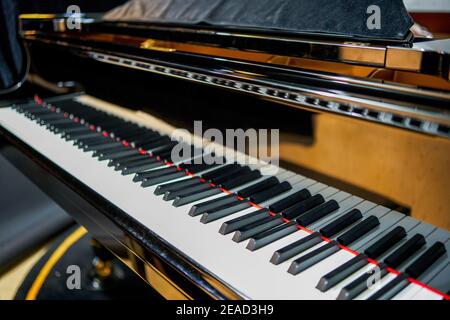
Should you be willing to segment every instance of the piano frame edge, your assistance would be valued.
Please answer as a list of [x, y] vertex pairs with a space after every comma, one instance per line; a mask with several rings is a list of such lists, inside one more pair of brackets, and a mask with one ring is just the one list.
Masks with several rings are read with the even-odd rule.
[[0, 153], [20, 171], [26, 175], [32, 182], [51, 198], [78, 222], [86, 228], [93, 237], [151, 286], [167, 299], [183, 300], [198, 299], [235, 300], [250, 299], [195, 262], [110, 202], [54, 164], [49, 162], [45, 157], [20, 140], [4, 128], [0, 127], [0, 144], [5, 146], [0, 149]]

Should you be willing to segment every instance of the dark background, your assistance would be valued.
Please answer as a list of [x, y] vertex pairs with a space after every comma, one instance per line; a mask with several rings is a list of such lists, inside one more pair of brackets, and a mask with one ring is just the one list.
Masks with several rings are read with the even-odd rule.
[[127, 0], [99, 0], [95, 1], [85, 0], [48, 0], [44, 1], [22, 0], [0, 0], [0, 90], [11, 87], [23, 77], [25, 70], [24, 58], [23, 50], [17, 36], [17, 15], [24, 13], [61, 13], [66, 12], [66, 8], [71, 5], [79, 5], [83, 10], [83, 12], [104, 12], [112, 8], [125, 2]]

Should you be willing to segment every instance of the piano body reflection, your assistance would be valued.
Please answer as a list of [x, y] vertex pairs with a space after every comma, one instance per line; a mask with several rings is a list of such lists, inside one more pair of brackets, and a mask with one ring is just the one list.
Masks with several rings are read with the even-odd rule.
[[[97, 240], [168, 298], [267, 299], [448, 299], [450, 272], [449, 260], [450, 122], [450, 40], [414, 38], [409, 32], [400, 39], [296, 32], [219, 26], [116, 20], [82, 14], [79, 29], [68, 29], [68, 15], [22, 15], [20, 21], [21, 35], [28, 46], [33, 63], [32, 79], [61, 94], [18, 103], [0, 109], [0, 126], [3, 137], [10, 143], [9, 154], [22, 159], [14, 163], [94, 235]], [[208, 128], [280, 128], [281, 167], [272, 177], [260, 174], [261, 163], [247, 165], [247, 155], [240, 154], [237, 161], [226, 160], [223, 165], [189, 163], [170, 159], [175, 142], [169, 138], [175, 128], [192, 129], [193, 120], [203, 120]], [[70, 80], [81, 84], [84, 92], [70, 93], [50, 83]], [[381, 274], [380, 286], [373, 290], [369, 285], [373, 269]], [[202, 149], [201, 140], [193, 147]]]

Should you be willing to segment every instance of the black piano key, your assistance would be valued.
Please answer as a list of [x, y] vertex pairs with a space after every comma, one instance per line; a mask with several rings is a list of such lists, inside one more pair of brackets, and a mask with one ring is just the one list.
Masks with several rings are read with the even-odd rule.
[[108, 165], [108, 166], [113, 167], [118, 167], [122, 165], [133, 161], [147, 159], [154, 159], [146, 155], [138, 154], [134, 154], [136, 155], [127, 156], [119, 158], [109, 160]]
[[223, 182], [229, 177], [235, 177], [237, 173], [238, 174], [243, 170], [251, 170], [247, 167], [235, 166], [225, 172], [216, 176], [209, 180], [213, 183], [218, 185]]
[[327, 225], [320, 229], [320, 233], [324, 236], [329, 238], [335, 235], [351, 225], [361, 219], [362, 219], [362, 213], [357, 209], [352, 209], [347, 213], [333, 221]]
[[248, 244], [246, 248], [250, 250], [250, 251], [254, 251], [263, 247], [295, 232], [298, 231], [297, 224], [293, 221], [286, 223], [282, 224], [272, 229], [265, 231], [254, 236], [250, 239]]
[[126, 148], [122, 146], [122, 150], [114, 153], [114, 154], [99, 155], [98, 159], [100, 161], [115, 159], [120, 158], [125, 156], [134, 155], [140, 154], [138, 150], [136, 149]]
[[271, 258], [270, 262], [277, 265], [305, 251], [320, 243], [322, 241], [320, 233], [313, 233], [299, 240], [298, 240], [293, 243], [286, 246], [276, 251]]
[[324, 203], [326, 201], [325, 200], [322, 195], [318, 194], [314, 195], [314, 196], [309, 198], [286, 209], [282, 212], [282, 216], [287, 219], [290, 220], [294, 219], [308, 211], [313, 208]]
[[240, 242], [248, 239], [257, 234], [265, 231], [284, 223], [283, 219], [279, 216], [269, 216], [253, 223], [247, 225], [238, 229], [233, 236], [232, 240], [236, 242]]
[[73, 145], [77, 146], [79, 148], [84, 150], [87, 146], [98, 144], [107, 143], [105, 142], [110, 142], [110, 139], [103, 136], [96, 135], [95, 137], [91, 137], [82, 139], [77, 139], [79, 140], [74, 141]]
[[395, 269], [404, 262], [426, 244], [424, 236], [420, 234], [416, 234], [411, 238], [407, 241], [400, 247], [387, 257], [384, 261], [388, 266]]
[[369, 263], [367, 259], [368, 255], [360, 254], [356, 256], [325, 275], [320, 279], [316, 287], [319, 291], [325, 292], [333, 287], [358, 270], [365, 266]]
[[276, 213], [278, 213], [290, 207], [311, 197], [311, 193], [306, 189], [303, 189], [299, 191], [294, 193], [287, 197], [269, 206], [270, 211]]
[[172, 162], [172, 151], [170, 150], [165, 152], [159, 153], [158, 154], [155, 158], [159, 159], [161, 161], [167, 161]]
[[250, 173], [251, 173], [252, 170], [248, 167], [245, 166], [240, 169], [235, 171], [235, 172], [228, 175], [226, 175], [220, 178], [217, 178], [213, 179], [213, 183], [217, 184], [215, 185], [223, 186], [225, 182], [231, 181], [236, 178], [238, 178], [246, 175]]
[[176, 197], [172, 205], [176, 207], [177, 207], [191, 203], [220, 193], [223, 192], [219, 189], [215, 188], [211, 188], [201, 192], [196, 192], [192, 194], [184, 196], [185, 197]]
[[367, 300], [389, 300], [392, 298], [409, 285], [410, 283], [408, 280], [408, 276], [403, 273], [399, 275], [394, 279], [388, 283], [382, 288], [369, 297]]
[[378, 226], [380, 223], [378, 218], [374, 216], [370, 216], [337, 238], [337, 240], [341, 245], [347, 246], [360, 238]]
[[153, 147], [162, 144], [162, 143], [171, 141], [171, 140], [168, 136], [164, 136], [157, 134], [156, 135], [144, 136], [140, 138], [132, 140], [131, 142], [132, 146], [139, 148], [145, 149]]
[[[156, 167], [159, 166], [164, 166], [164, 163], [163, 163], [155, 158], [153, 158], [147, 155], [143, 155], [139, 153], [137, 154], [133, 154], [125, 157], [131, 157], [135, 156], [135, 158], [131, 158], [131, 160], [126, 160], [128, 161], [122, 160], [125, 158], [124, 157], [116, 158], [117, 159], [122, 159], [120, 163], [116, 163], [115, 166], [115, 170], [117, 171], [121, 171], [125, 169], [135, 167], [140, 165], [149, 164], [157, 164]], [[136, 173], [146, 171], [149, 169], [146, 170], [139, 170], [134, 173]], [[116, 159], [110, 159], [108, 163], [108, 165], [113, 161]]]
[[[103, 157], [111, 155], [116, 153], [121, 152], [125, 149], [124, 148], [123, 146], [116, 146], [112, 145], [111, 147], [103, 150], [97, 151], [94, 152], [92, 156], [95, 157]], [[112, 142], [111, 144], [113, 144]]]
[[185, 176], [185, 173], [181, 171], [175, 171], [177, 172], [168, 173], [156, 177], [148, 178], [144, 179], [141, 184], [141, 187], [148, 187], [157, 185], [172, 181], [183, 177]]
[[325, 259], [334, 253], [340, 250], [340, 249], [336, 241], [332, 241], [308, 253], [293, 261], [289, 267], [288, 272], [294, 275], [296, 275], [303, 271], [307, 270], [307, 269]]
[[107, 140], [107, 142], [103, 141], [103, 143], [100, 139], [99, 143], [91, 144], [90, 145], [85, 147], [84, 150], [84, 151], [88, 152], [89, 151], [100, 151], [108, 149], [115, 147], [120, 147], [124, 148], [124, 147], [121, 142], [114, 141], [110, 139]]
[[130, 163], [129, 165], [125, 165], [121, 170], [123, 175], [136, 174], [134, 173], [155, 169], [164, 165], [160, 162], [155, 160], [156, 161], [150, 161], [154, 159], [150, 159], [148, 160], [141, 161], [138, 163]]
[[199, 164], [191, 163], [182, 163], [178, 166], [186, 172], [190, 172], [190, 173], [194, 174], [201, 171], [205, 170], [210, 166], [207, 164], [203, 163]]
[[169, 173], [171, 173], [179, 171], [177, 167], [175, 166], [166, 166], [166, 167], [159, 169], [150, 171], [146, 171], [140, 172], [136, 174], [133, 180], [135, 182], [143, 181], [144, 179], [148, 179], [159, 176]]
[[64, 139], [67, 141], [78, 141], [82, 139], [84, 139], [96, 137], [100, 137], [100, 135], [99, 133], [94, 131], [89, 131], [91, 132], [82, 132], [68, 133], [64, 135]]
[[192, 193], [195, 192], [203, 191], [204, 190], [212, 188], [209, 184], [202, 182], [198, 180], [196, 184], [190, 186], [182, 189], [177, 190], [167, 191], [166, 192], [163, 197], [163, 200], [167, 201], [171, 201], [177, 197], [183, 197]]
[[151, 154], [156, 156], [166, 151], [172, 150], [174, 146], [175, 146], [180, 142], [176, 142], [172, 141], [168, 143], [163, 145], [152, 148], [151, 148], [148, 150]]
[[155, 189], [154, 194], [157, 195], [162, 195], [166, 193], [164, 192], [171, 191], [175, 191], [179, 190], [183, 188], [188, 188], [189, 186], [197, 184], [197, 183], [201, 181], [197, 178], [187, 177], [186, 175], [187, 179], [183, 180], [160, 185]]
[[63, 114], [54, 112], [52, 112], [50, 113], [41, 115], [39, 118], [40, 121], [45, 122], [52, 123], [52, 120], [58, 120], [62, 118], [64, 119], [64, 118]]
[[217, 220], [248, 208], [252, 206], [251, 205], [248, 201], [244, 200], [236, 200], [236, 202], [224, 205], [216, 209], [205, 212], [202, 216], [200, 222], [204, 223], [204, 224]]
[[136, 147], [149, 151], [153, 151], [152, 150], [162, 146], [171, 145], [172, 145], [173, 141], [168, 137], [166, 136], [162, 136], [150, 142], [148, 142], [144, 144], [136, 145]]
[[87, 133], [92, 132], [90, 129], [85, 126], [78, 123], [67, 123], [69, 122], [64, 123], [63, 121], [67, 121], [67, 119], [62, 119], [58, 122], [60, 123], [51, 124], [47, 124], [49, 123], [44, 124], [48, 130], [49, 130], [56, 134], [61, 134], [61, 138], [65, 138], [66, 134], [81, 133]]
[[196, 204], [197, 205], [192, 206], [189, 212], [190, 217], [191, 216], [196, 216], [204, 213], [209, 210], [213, 210], [220, 207], [224, 205], [233, 203], [237, 200], [237, 196], [234, 194], [230, 194], [220, 198], [209, 200], [205, 202]]
[[269, 210], [264, 208], [230, 220], [223, 223], [219, 231], [219, 233], [224, 234], [222, 235], [228, 234], [235, 231], [244, 226], [247, 225], [251, 224], [264, 218], [269, 216]]
[[243, 198], [247, 198], [257, 193], [270, 188], [280, 183], [278, 179], [275, 177], [271, 177], [248, 187], [238, 192], [238, 195]]
[[247, 174], [241, 175], [243, 176], [236, 177], [225, 182], [221, 184], [222, 187], [228, 190], [230, 190], [246, 184], [261, 178], [261, 173], [257, 170], [253, 170]]
[[202, 175], [201, 176], [204, 180], [209, 181], [210, 181], [216, 177], [228, 172], [235, 170], [235, 168], [240, 167], [242, 167], [240, 165], [233, 163], [231, 164], [227, 164], [209, 172]]
[[[386, 275], [388, 271], [385, 264], [380, 264], [379, 266], [375, 266], [370, 272], [366, 272], [350, 283], [343, 288], [341, 290], [337, 298], [339, 300], [351, 300], [353, 299], [363, 292], [368, 289], [368, 286], [372, 283], [369, 283], [371, 278], [376, 278], [380, 279]], [[379, 272], [379, 276], [375, 276], [375, 272]]]
[[296, 220], [299, 225], [304, 226], [308, 226], [330, 214], [335, 211], [339, 209], [339, 204], [334, 200], [330, 200], [308, 211], [304, 214], [298, 218]]
[[445, 245], [439, 241], [435, 243], [405, 269], [405, 272], [413, 278], [418, 278], [441, 257], [446, 253]]
[[290, 183], [286, 181], [283, 182], [265, 190], [257, 193], [250, 196], [250, 200], [254, 202], [255, 203], [261, 203], [277, 196], [292, 189], [292, 187]]
[[398, 226], [391, 231], [365, 250], [364, 252], [369, 258], [375, 259], [387, 251], [404, 238], [407, 236], [406, 232], [404, 228], [400, 226]]

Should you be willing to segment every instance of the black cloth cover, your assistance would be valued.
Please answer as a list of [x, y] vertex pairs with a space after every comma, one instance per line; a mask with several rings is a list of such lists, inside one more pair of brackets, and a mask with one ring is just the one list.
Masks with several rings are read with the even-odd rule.
[[[204, 24], [219, 27], [229, 27], [284, 31], [299, 33], [318, 33], [363, 38], [377, 38], [393, 40], [401, 40], [405, 39], [413, 22], [406, 10], [402, 0], [132, 0], [110, 11], [104, 15], [104, 20], [138, 21], [185, 24]], [[367, 20], [372, 15], [367, 13], [368, 7], [374, 4], [380, 8], [381, 28], [370, 30], [367, 26]]]
[[17, 9], [16, 2], [12, 0], [1, 0], [0, 3], [0, 89], [8, 88], [15, 84], [19, 80], [18, 78], [24, 67], [23, 62], [22, 51], [17, 38], [17, 22], [16, 24]]

